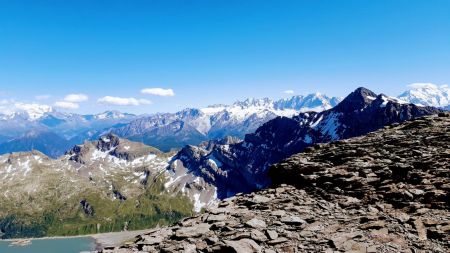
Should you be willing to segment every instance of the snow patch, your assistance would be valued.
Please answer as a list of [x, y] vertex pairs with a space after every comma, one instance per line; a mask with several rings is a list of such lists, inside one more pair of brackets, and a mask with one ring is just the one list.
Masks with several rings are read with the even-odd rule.
[[208, 161], [210, 164], [214, 165], [219, 168], [223, 165], [222, 162], [221, 162], [218, 160], [217, 159], [214, 155], [210, 155]]
[[315, 128], [322, 120], [323, 119], [323, 115], [320, 115], [319, 119], [315, 121], [315, 122], [310, 125], [311, 128]]
[[106, 152], [105, 152], [95, 149], [93, 153], [92, 154], [92, 158], [93, 160], [97, 160], [101, 158], [101, 159], [105, 159], [109, 154]]
[[200, 200], [200, 193], [196, 193], [193, 195], [194, 201], [194, 211], [196, 212], [200, 212], [201, 210], [205, 205], [205, 203], [202, 203]]

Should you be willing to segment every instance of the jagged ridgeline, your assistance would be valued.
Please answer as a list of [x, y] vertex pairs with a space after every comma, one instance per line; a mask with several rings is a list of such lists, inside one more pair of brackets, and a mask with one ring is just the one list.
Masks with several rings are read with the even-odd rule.
[[227, 139], [220, 142], [212, 141], [204, 145], [196, 146], [186, 146], [176, 156], [174, 161], [178, 161], [188, 168], [188, 174], [193, 174], [204, 178], [216, 187], [219, 198], [225, 198], [239, 192], [249, 192], [269, 186], [271, 181], [267, 173], [270, 166], [317, 143], [325, 143], [363, 135], [391, 124], [402, 122], [426, 115], [435, 114], [442, 111], [433, 107], [415, 105], [381, 94], [377, 94], [365, 88], [361, 87], [351, 93], [335, 107], [321, 112], [305, 112], [292, 117], [278, 117], [264, 124], [253, 133], [246, 135], [243, 141]]
[[60, 159], [51, 159], [39, 152], [19, 153], [0, 156], [0, 204], [0, 224], [1, 238], [34, 237], [61, 235], [75, 235], [138, 229], [171, 224], [183, 217], [192, 214], [193, 206], [187, 196], [168, 192], [164, 185], [166, 181], [164, 169], [171, 154], [164, 154], [156, 149], [142, 144], [120, 139], [112, 135], [107, 135], [96, 141], [76, 146]]

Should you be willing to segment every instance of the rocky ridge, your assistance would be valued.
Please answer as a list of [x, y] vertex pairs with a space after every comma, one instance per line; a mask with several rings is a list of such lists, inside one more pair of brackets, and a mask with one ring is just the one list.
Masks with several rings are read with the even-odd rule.
[[89, 142], [87, 141], [81, 145], [75, 145], [73, 148], [66, 152], [66, 155], [68, 155], [70, 160], [78, 162], [84, 164], [91, 162], [92, 158], [91, 156], [87, 155], [89, 152], [96, 151], [103, 152], [114, 157], [125, 160], [129, 162], [141, 157], [153, 154], [153, 155], [158, 155], [163, 153], [155, 148], [154, 148], [138, 142], [134, 142], [124, 139], [122, 139], [113, 134], [110, 133], [100, 137], [98, 140]]
[[382, 130], [370, 133], [366, 136], [343, 140], [328, 144], [317, 145], [309, 148], [302, 153], [294, 155], [282, 162], [273, 166], [269, 174], [275, 184], [288, 183], [314, 192], [330, 199], [342, 195], [350, 196], [359, 200], [364, 204], [372, 204], [382, 201], [393, 205], [398, 208], [405, 208], [412, 210], [427, 208], [446, 210], [450, 209], [450, 121], [448, 114], [442, 113], [442, 117], [426, 117], [413, 120], [400, 125], [396, 124], [386, 127]]
[[440, 117], [434, 116], [421, 118], [401, 124], [395, 124], [365, 136], [327, 144], [317, 145], [272, 167], [270, 173], [276, 187], [245, 195], [239, 194], [221, 202], [204, 213], [181, 221], [172, 227], [160, 228], [138, 236], [134, 242], [117, 248], [106, 248], [100, 252], [288, 252], [449, 252], [450, 248], [449, 166], [450, 162], [449, 135], [450, 118], [449, 114], [441, 113]]

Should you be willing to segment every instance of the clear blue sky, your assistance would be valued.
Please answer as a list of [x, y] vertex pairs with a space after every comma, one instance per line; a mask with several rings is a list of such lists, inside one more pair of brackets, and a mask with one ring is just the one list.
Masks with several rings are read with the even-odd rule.
[[[168, 111], [217, 103], [228, 103], [247, 97], [284, 97], [283, 90], [294, 90], [297, 95], [318, 91], [331, 95], [343, 96], [358, 86], [365, 86], [377, 92], [396, 95], [405, 89], [407, 84], [417, 82], [449, 83], [450, 77], [450, 1], [429, 0], [325, 1], [316, 0], [304, 1], [235, 1], [231, 0], [201, 1], [113, 1], [75, 0], [71, 1], [17, 0], [0, 0], [0, 99], [52, 104], [69, 93], [83, 93], [89, 96], [89, 100], [81, 103], [77, 112], [95, 112], [110, 109], [140, 113]], [[128, 106], [99, 106], [96, 100], [105, 96], [121, 97], [152, 100], [152, 105]], [[172, 88], [176, 95], [171, 97], [158, 97], [140, 93], [140, 89], [153, 87]], [[50, 98], [37, 101], [35, 96], [50, 95]]]

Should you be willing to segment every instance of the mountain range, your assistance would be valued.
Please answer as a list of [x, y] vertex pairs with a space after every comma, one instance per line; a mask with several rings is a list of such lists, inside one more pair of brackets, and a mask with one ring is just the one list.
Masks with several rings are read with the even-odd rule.
[[[331, 108], [339, 102], [339, 98], [333, 98], [318, 93], [305, 96], [295, 96], [289, 99], [283, 99], [275, 101], [268, 99], [249, 99], [229, 105], [215, 105], [200, 109], [186, 109], [176, 113], [160, 113], [148, 116], [141, 116], [113, 111], [92, 115], [83, 115], [57, 112], [50, 107], [33, 107], [9, 114], [0, 115], [0, 154], [12, 152], [38, 150], [51, 157], [55, 158], [63, 154], [71, 146], [82, 143], [86, 140], [96, 140], [101, 136], [111, 132], [119, 136], [154, 146], [164, 151], [180, 148], [188, 144], [196, 145], [205, 140], [231, 135], [242, 137], [246, 134], [252, 132], [262, 124], [277, 116], [292, 116], [302, 111], [313, 110], [318, 111]], [[47, 138], [52, 135], [55, 138]]]
[[135, 115], [113, 111], [108, 111], [100, 114], [90, 115], [83, 115], [53, 111], [53, 109], [45, 107], [34, 107], [30, 109], [12, 113], [0, 115], [0, 130], [1, 134], [0, 141], [0, 154], [13, 152], [37, 150], [53, 158], [63, 155], [65, 151], [72, 146], [83, 142], [90, 139], [96, 132], [108, 127], [127, 123], [138, 117]]
[[73, 235], [117, 231], [129, 229], [141, 229], [158, 225], [170, 224], [184, 216], [191, 214], [195, 207], [187, 196], [171, 193], [171, 187], [163, 185], [171, 179], [166, 172], [167, 163], [173, 154], [169, 153], [165, 154], [154, 148], [111, 135], [106, 135], [95, 141], [87, 141], [70, 149], [66, 154], [54, 160], [38, 151], [13, 153], [0, 156], [0, 232], [0, 238], [33, 237], [56, 235]]
[[[301, 95], [275, 101], [267, 98], [261, 99], [250, 99], [236, 102], [230, 105], [214, 105], [203, 108], [188, 108], [175, 113], [159, 113], [151, 115], [136, 115], [114, 111], [108, 111], [100, 114], [84, 115], [58, 112], [49, 106], [19, 106], [21, 110], [0, 115], [0, 154], [22, 151], [38, 150], [53, 158], [63, 155], [65, 151], [74, 145], [82, 143], [86, 140], [96, 140], [101, 136], [111, 132], [121, 137], [151, 145], [163, 151], [182, 148], [186, 145], [197, 145], [204, 141], [223, 138], [227, 136], [233, 136], [243, 139], [247, 133], [251, 133], [266, 122], [278, 116], [292, 117], [302, 112], [313, 111], [318, 112], [329, 109], [337, 105], [343, 99], [336, 97], [330, 97], [317, 93], [304, 96]], [[431, 106], [449, 110], [450, 92], [447, 85], [438, 86], [433, 84], [413, 84], [408, 91], [403, 92], [398, 98], [403, 101], [419, 105]]]
[[[330, 97], [317, 93], [304, 96], [295, 96], [274, 101], [268, 98], [260, 99], [250, 99], [236, 102], [230, 105], [214, 105], [203, 108], [188, 108], [175, 113], [159, 113], [147, 116], [109, 111], [100, 114], [86, 115], [58, 112], [48, 106], [20, 106], [22, 110], [6, 114], [0, 114], [0, 154], [22, 151], [38, 150], [53, 158], [63, 155], [65, 151], [74, 145], [82, 143], [86, 140], [96, 140], [101, 136], [111, 132], [121, 137], [147, 144], [166, 152], [175, 149], [179, 149], [187, 145], [197, 145], [204, 141], [223, 138], [227, 136], [233, 136], [243, 139], [247, 133], [251, 133], [266, 122], [278, 116], [292, 117], [302, 112], [313, 111], [318, 112], [329, 109], [337, 105], [343, 99], [336, 97]], [[431, 106], [449, 110], [450, 92], [447, 85], [438, 86], [433, 84], [412, 84], [409, 89], [398, 96], [400, 100], [418, 105]]]
[[111, 132], [119, 136], [144, 143], [158, 148], [164, 151], [168, 151], [172, 148], [180, 148], [186, 145], [191, 144], [196, 145], [203, 141], [222, 138], [226, 136], [234, 136], [242, 139], [245, 135], [254, 131], [264, 123], [278, 116], [285, 116], [290, 117], [304, 111], [320, 111], [332, 108], [341, 100], [336, 97], [328, 97], [319, 93], [303, 96], [295, 96], [289, 99], [283, 99], [276, 101], [267, 98], [261, 99], [248, 99], [244, 101], [237, 102], [231, 105], [214, 105], [199, 109], [195, 109], [189, 108], [173, 114], [170, 113], [153, 115], [137, 119], [123, 126], [109, 129], [103, 133]]
[[410, 85], [411, 89], [404, 92], [397, 97], [400, 99], [412, 103], [420, 105], [433, 106], [433, 107], [442, 108], [449, 110], [450, 108], [450, 89], [447, 85], [443, 85], [439, 86], [434, 84], [429, 83], [427, 84], [414, 84]]
[[[400, 122], [431, 114], [435, 114], [442, 111], [433, 107], [415, 105], [382, 94], [378, 95], [365, 88], [358, 88], [335, 107], [321, 112], [305, 112], [291, 118], [287, 117], [278, 117], [264, 124], [253, 133], [246, 135], [243, 141], [237, 141], [229, 138], [222, 141], [211, 141], [199, 146], [186, 146], [172, 159], [172, 163], [182, 164], [187, 168], [179, 168], [187, 172], [185, 177], [202, 177], [212, 186], [216, 188], [218, 197], [222, 199], [233, 195], [239, 192], [249, 192], [266, 187], [271, 183], [267, 175], [267, 171], [270, 166], [296, 153], [302, 152], [306, 148], [318, 143], [325, 143], [353, 137], [363, 135], [389, 125]], [[181, 176], [179, 180], [185, 180]]]
[[318, 143], [330, 142], [362, 135], [389, 125], [442, 111], [436, 108], [411, 104], [382, 94], [378, 95], [364, 88], [358, 88], [333, 108], [319, 112], [304, 112], [292, 117], [279, 116], [263, 124], [252, 133], [245, 135], [243, 139], [229, 136], [221, 139], [202, 142], [197, 146], [187, 145], [180, 150], [165, 153], [139, 142], [127, 140], [110, 133], [100, 136], [96, 141], [88, 141], [74, 146], [57, 159], [50, 158], [38, 151], [0, 155], [0, 231], [5, 237], [81, 234], [122, 230], [127, 228], [138, 229], [159, 224], [167, 224], [193, 211], [198, 212], [222, 199], [240, 192], [249, 192], [269, 185], [268, 169], [271, 165]]

